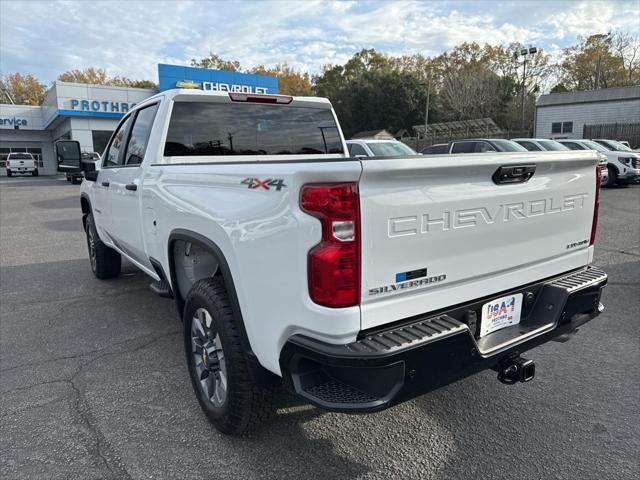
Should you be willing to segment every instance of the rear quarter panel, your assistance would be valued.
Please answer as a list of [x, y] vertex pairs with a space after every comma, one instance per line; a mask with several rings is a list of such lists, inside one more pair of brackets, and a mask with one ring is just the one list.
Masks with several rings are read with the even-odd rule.
[[[307, 279], [307, 253], [321, 238], [320, 221], [299, 210], [299, 194], [301, 186], [308, 183], [358, 181], [361, 171], [360, 161], [339, 161], [323, 162], [263, 162], [226, 164], [152, 165], [147, 169], [142, 191], [144, 231], [148, 232], [146, 241], [149, 255], [161, 261], [165, 270], [169, 272], [169, 254], [167, 242], [171, 232], [177, 229], [191, 230], [210, 239], [222, 250], [231, 270], [251, 347], [263, 366], [276, 373], [280, 372], [278, 360], [281, 348], [291, 335], [300, 333], [336, 343], [353, 341], [360, 329], [360, 307], [332, 309], [316, 305], [309, 299]], [[247, 178], [281, 180], [285, 186], [280, 189], [248, 188]]]

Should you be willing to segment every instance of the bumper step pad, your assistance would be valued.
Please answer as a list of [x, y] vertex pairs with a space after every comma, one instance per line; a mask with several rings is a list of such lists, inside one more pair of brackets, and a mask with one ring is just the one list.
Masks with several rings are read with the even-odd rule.
[[370, 335], [360, 340], [346, 345], [345, 348], [352, 351], [360, 354], [373, 353], [391, 353], [397, 350], [405, 348], [413, 344], [417, 345], [426, 342], [435, 341], [442, 338], [465, 331], [468, 327], [463, 323], [447, 315], [443, 315], [425, 320], [420, 322], [383, 332], [378, 334]]

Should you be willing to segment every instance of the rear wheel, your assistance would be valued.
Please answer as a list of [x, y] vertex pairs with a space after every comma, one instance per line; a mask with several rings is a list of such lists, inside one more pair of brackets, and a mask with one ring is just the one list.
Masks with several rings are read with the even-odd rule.
[[186, 358], [193, 387], [201, 407], [208, 418], [219, 431], [226, 434], [243, 434], [255, 427], [272, 414], [275, 394], [273, 389], [260, 388], [252, 382], [249, 373], [247, 355], [242, 347], [238, 321], [233, 312], [227, 291], [220, 277], [197, 280], [187, 295], [184, 313], [184, 339]]
[[89, 257], [92, 270], [95, 276], [100, 279], [106, 279], [115, 277], [119, 275], [121, 270], [121, 257], [119, 253], [105, 245], [98, 236], [94, 221], [93, 215], [89, 214], [86, 219], [85, 228]]
[[607, 181], [601, 186], [608, 188], [614, 186], [617, 180], [617, 175], [616, 170], [612, 167], [608, 166], [608, 177]]

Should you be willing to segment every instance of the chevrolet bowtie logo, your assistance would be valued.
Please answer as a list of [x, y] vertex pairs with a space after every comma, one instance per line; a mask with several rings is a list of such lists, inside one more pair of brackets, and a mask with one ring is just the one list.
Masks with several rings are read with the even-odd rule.
[[199, 88], [201, 87], [201, 83], [194, 82], [190, 80], [184, 80], [186, 81], [182, 81], [176, 82], [176, 87], [179, 88]]

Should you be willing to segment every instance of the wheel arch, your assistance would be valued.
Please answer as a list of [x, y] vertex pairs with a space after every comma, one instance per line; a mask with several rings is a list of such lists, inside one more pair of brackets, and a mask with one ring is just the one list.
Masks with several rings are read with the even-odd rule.
[[238, 322], [242, 347], [248, 356], [250, 373], [254, 381], [261, 386], [268, 386], [277, 384], [281, 382], [280, 377], [261, 366], [251, 347], [231, 270], [224, 254], [218, 245], [210, 239], [194, 231], [183, 229], [175, 229], [170, 233], [167, 246], [167, 252], [169, 264], [169, 274], [177, 308], [181, 319], [184, 317], [185, 299], [178, 283], [177, 269], [174, 249], [175, 243], [181, 241], [190, 243], [205, 251], [216, 260], [217, 268], [212, 276], [221, 276], [229, 297], [234, 315]]
[[87, 217], [92, 211], [91, 203], [89, 198], [87, 194], [83, 193], [80, 198], [81, 207], [82, 213], [82, 218], [83, 228], [86, 228], [86, 219]]

